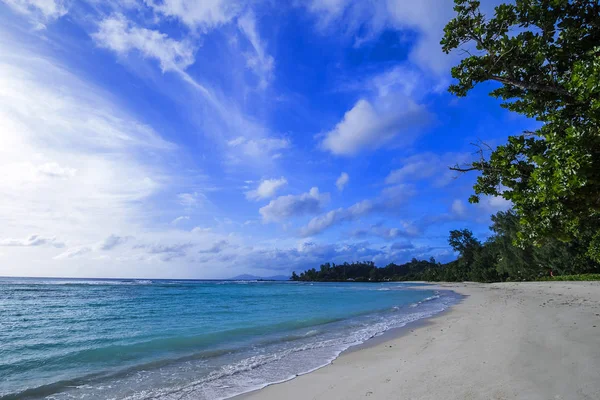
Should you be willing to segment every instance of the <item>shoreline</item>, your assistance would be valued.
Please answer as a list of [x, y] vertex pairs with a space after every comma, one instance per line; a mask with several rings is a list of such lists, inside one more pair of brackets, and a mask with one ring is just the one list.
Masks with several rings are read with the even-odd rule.
[[513, 398], [544, 399], [600, 399], [600, 380], [597, 373], [600, 369], [600, 282], [527, 282], [522, 283], [480, 284], [474, 283], [442, 284], [432, 287], [438, 290], [450, 290], [466, 297], [443, 312], [389, 331], [343, 352], [329, 364], [279, 383], [272, 383], [263, 388], [231, 397], [238, 400], [313, 399], [357, 399], [367, 397], [378, 399], [406, 398], [415, 399], [508, 399]]
[[[362, 343], [352, 346], [341, 352], [339, 356], [335, 358], [332, 362], [320, 368], [323, 368], [331, 364], [340, 357], [346, 354], [371, 348], [402, 337], [415, 330], [427, 325], [434, 319], [442, 316], [452, 311], [453, 308], [460, 305], [467, 296], [465, 296], [457, 292], [433, 283], [427, 290], [445, 291], [454, 292], [454, 295], [460, 295], [460, 299], [449, 307], [440, 312], [433, 315], [410, 322], [403, 326], [389, 329], [381, 334], [371, 338]], [[402, 289], [408, 289], [423, 290], [423, 286], [407, 287]], [[305, 375], [305, 373], [300, 375]]]
[[460, 294], [445, 287], [435, 284], [424, 282], [402, 282], [405, 283], [415, 283], [419, 285], [404, 287], [401, 289], [428, 290], [452, 292], [452, 296], [461, 296], [456, 302], [447, 308], [433, 315], [421, 318], [417, 320], [408, 322], [403, 326], [391, 328], [378, 335], [372, 337], [361, 343], [353, 345], [341, 351], [334, 357], [322, 365], [312, 369], [294, 375], [282, 380], [267, 383], [259, 387], [221, 399], [222, 400], [228, 400], [233, 399], [242, 400], [271, 387], [271, 386], [284, 384], [300, 377], [308, 375], [334, 364], [342, 356], [358, 351], [364, 350], [403, 336], [408, 334], [422, 326], [426, 325], [428, 321], [449, 312], [452, 308], [461, 303], [466, 296]]

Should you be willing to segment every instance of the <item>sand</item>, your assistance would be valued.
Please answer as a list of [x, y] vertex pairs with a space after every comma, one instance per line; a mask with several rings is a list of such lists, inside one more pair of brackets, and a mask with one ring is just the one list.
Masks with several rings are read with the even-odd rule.
[[442, 286], [468, 296], [449, 311], [415, 327], [408, 326], [402, 335], [368, 347], [344, 353], [330, 365], [292, 380], [241, 396], [241, 399], [281, 400], [286, 399], [429, 399], [544, 399], [600, 399], [600, 282], [537, 282], [531, 283], [475, 284], [455, 284]]

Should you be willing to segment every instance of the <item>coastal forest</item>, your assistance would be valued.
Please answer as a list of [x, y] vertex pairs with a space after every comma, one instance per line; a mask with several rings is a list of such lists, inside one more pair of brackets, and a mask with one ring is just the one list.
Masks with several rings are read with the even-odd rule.
[[476, 143], [476, 160], [468, 164], [450, 166], [457, 173], [478, 173], [470, 203], [478, 203], [482, 196], [497, 196], [509, 201], [513, 209], [491, 216], [491, 236], [482, 243], [467, 229], [450, 231], [448, 242], [458, 255], [457, 260], [443, 265], [432, 259], [425, 261], [414, 260], [401, 265], [391, 264], [378, 268], [371, 262], [345, 263], [341, 265], [326, 264], [292, 276], [291, 280], [330, 281], [382, 281], [386, 280], [479, 281], [533, 280], [551, 277], [600, 272], [600, 3], [596, 0], [517, 0], [513, 3], [500, 5], [486, 16], [477, 0], [455, 0], [455, 17], [446, 25], [441, 45], [445, 53], [460, 53], [464, 58], [450, 71], [454, 80], [448, 91], [462, 98], [480, 83], [492, 88], [490, 96], [499, 99], [501, 107], [539, 122], [539, 128], [510, 136], [505, 143], [494, 147], [483, 142]]

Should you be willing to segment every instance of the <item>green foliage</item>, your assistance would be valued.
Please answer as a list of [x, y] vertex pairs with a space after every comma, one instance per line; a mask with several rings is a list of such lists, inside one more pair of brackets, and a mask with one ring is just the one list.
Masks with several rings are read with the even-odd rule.
[[520, 227], [514, 240], [523, 246], [528, 242], [540, 246], [551, 240], [576, 241], [588, 249], [581, 254], [600, 262], [600, 112], [600, 3], [596, 0], [516, 0], [514, 4], [503, 4], [495, 8], [494, 16], [488, 17], [481, 13], [478, 0], [455, 0], [456, 17], [447, 24], [441, 45], [446, 53], [465, 46], [468, 56], [452, 69], [452, 76], [458, 80], [448, 91], [463, 97], [480, 82], [493, 81], [502, 84], [489, 94], [503, 101], [502, 106], [510, 110], [538, 120], [543, 124], [538, 130], [509, 138], [507, 143], [497, 148], [467, 168], [456, 168], [461, 171], [476, 170], [481, 172], [474, 187], [475, 193], [469, 201], [477, 203], [481, 195], [501, 196], [512, 202]]
[[378, 268], [372, 263], [356, 263], [339, 266], [324, 264], [318, 272], [314, 269], [292, 277], [296, 280], [378, 280], [482, 281], [550, 279], [550, 274], [558, 275], [551, 279], [598, 279], [599, 275], [581, 275], [600, 271], [600, 2], [596, 0], [515, 0], [514, 4], [503, 4], [496, 7], [493, 16], [483, 15], [478, 0], [455, 0], [456, 17], [446, 25], [441, 43], [445, 53], [461, 48], [467, 55], [451, 72], [456, 81], [448, 88], [451, 93], [464, 97], [479, 83], [490, 81], [500, 84], [489, 95], [501, 100], [502, 107], [541, 122], [541, 127], [535, 131], [509, 137], [507, 143], [492, 149], [481, 148], [479, 159], [467, 167], [454, 167], [459, 171], [480, 171], [470, 202], [477, 203], [482, 195], [503, 197], [513, 203], [513, 210], [492, 216], [492, 236], [483, 244], [468, 230], [450, 231], [449, 244], [459, 255], [458, 259], [445, 265], [414, 259], [409, 263]]

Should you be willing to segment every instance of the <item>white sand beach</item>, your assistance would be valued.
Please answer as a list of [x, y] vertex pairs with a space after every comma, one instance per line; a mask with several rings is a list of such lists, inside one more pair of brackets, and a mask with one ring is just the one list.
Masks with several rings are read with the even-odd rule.
[[240, 396], [244, 399], [270, 400], [295, 399], [439, 399], [528, 399], [535, 400], [600, 399], [600, 282], [533, 282], [528, 283], [476, 284], [448, 284], [442, 286], [467, 296], [464, 300], [449, 311], [419, 326], [408, 327], [402, 335], [375, 345], [342, 354], [333, 364], [286, 382]]

